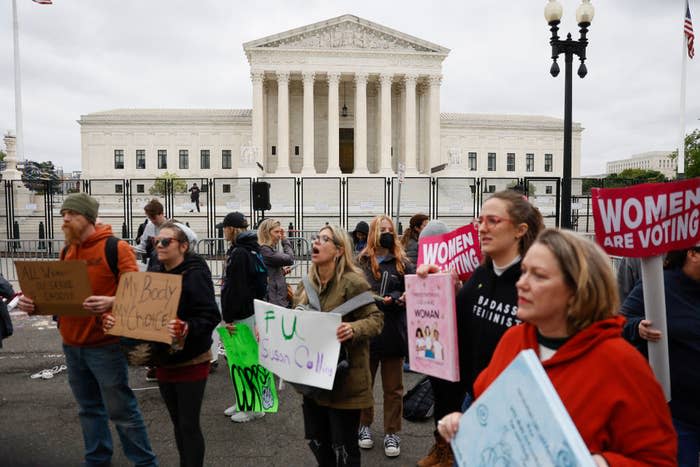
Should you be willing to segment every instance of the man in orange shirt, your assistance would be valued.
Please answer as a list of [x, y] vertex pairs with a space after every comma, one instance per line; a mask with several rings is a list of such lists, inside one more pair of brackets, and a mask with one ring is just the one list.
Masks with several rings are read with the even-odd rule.
[[[113, 449], [113, 445], [108, 420], [113, 420], [120, 438], [125, 456], [136, 466], [157, 466], [158, 462], [149, 441], [145, 425], [134, 394], [129, 386], [127, 361], [120, 349], [118, 337], [103, 334], [101, 323], [101, 314], [111, 310], [118, 283], [105, 255], [107, 239], [113, 236], [111, 226], [96, 224], [99, 202], [83, 192], [66, 197], [60, 211], [63, 218], [63, 227], [67, 246], [63, 256], [63, 260], [82, 260], [87, 262], [89, 278], [93, 294], [83, 302], [83, 308], [95, 314], [88, 316], [60, 316], [58, 324], [62, 338], [70, 387], [79, 406], [79, 415], [85, 446], [85, 466], [110, 465]], [[117, 246], [119, 276], [126, 272], [138, 270], [133, 250], [126, 242], [118, 241]], [[19, 309], [30, 314], [37, 312], [32, 298], [24, 296], [19, 301]]]

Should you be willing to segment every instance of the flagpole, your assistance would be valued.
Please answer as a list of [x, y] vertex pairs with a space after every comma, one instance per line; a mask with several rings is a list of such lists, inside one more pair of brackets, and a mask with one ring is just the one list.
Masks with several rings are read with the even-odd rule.
[[20, 57], [19, 46], [19, 35], [18, 31], [19, 27], [16, 0], [12, 0], [13, 16], [13, 29], [14, 51], [14, 69], [15, 91], [16, 145], [16, 156], [19, 161], [25, 161], [23, 134], [22, 104], [21, 93]]
[[[681, 30], [682, 42], [681, 53], [682, 51], [681, 70], [680, 105], [680, 136], [678, 148], [677, 167], [677, 179], [683, 179], [685, 170], [685, 113], [686, 91], [686, 64], [688, 51], [687, 44], [687, 40], [684, 27]], [[687, 0], [682, 0], [683, 9], [682, 18], [685, 23], [685, 21], [688, 4]]]

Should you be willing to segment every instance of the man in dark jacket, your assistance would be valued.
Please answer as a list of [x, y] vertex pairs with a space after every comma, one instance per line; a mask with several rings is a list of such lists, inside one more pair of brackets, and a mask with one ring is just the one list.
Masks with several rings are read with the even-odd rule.
[[[232, 244], [227, 249], [225, 270], [222, 278], [221, 293], [222, 318], [230, 332], [235, 332], [236, 324], [245, 324], [254, 331], [255, 321], [254, 308], [256, 272], [255, 267], [255, 255], [260, 252], [256, 233], [248, 229], [248, 223], [244, 215], [239, 212], [231, 212], [225, 216], [224, 221], [216, 225], [217, 228], [223, 228], [225, 239]], [[224, 411], [226, 415], [231, 416], [232, 421], [240, 423], [247, 422], [263, 416], [265, 412], [237, 412], [235, 404]]]

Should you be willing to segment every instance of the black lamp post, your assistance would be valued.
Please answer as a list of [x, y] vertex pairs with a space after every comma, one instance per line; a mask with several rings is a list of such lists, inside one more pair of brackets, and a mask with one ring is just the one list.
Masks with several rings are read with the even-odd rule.
[[558, 76], [560, 70], [557, 60], [560, 54], [564, 54], [565, 60], [565, 105], [563, 166], [562, 185], [561, 218], [560, 227], [569, 229], [572, 227], [571, 218], [572, 123], [572, 64], [574, 54], [580, 58], [580, 65], [578, 69], [579, 78], [584, 78], [588, 72], [585, 64], [588, 30], [594, 15], [594, 9], [589, 0], [583, 0], [576, 12], [576, 17], [580, 30], [580, 37], [577, 41], [572, 39], [568, 32], [566, 40], [560, 40], [558, 32], [563, 10], [558, 0], [549, 0], [545, 8], [545, 19], [550, 26], [551, 34], [550, 42], [552, 49], [552, 65], [549, 73], [554, 77]]

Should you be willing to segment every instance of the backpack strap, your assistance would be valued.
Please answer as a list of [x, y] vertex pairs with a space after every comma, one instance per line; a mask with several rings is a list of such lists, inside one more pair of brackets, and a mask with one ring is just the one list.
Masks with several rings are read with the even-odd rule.
[[[361, 307], [375, 302], [374, 297], [369, 291], [367, 291], [353, 297], [329, 312], [339, 314], [342, 316], [341, 317]], [[302, 281], [309, 301], [309, 305], [314, 309], [320, 311], [321, 309], [319, 297], [308, 276], [303, 276]]]
[[120, 240], [116, 237], [112, 236], [108, 237], [105, 246], [105, 255], [108, 265], [114, 276], [116, 281], [118, 281], [120, 272], [118, 266], [118, 245]]
[[69, 246], [67, 245], [63, 247], [59, 255], [59, 259], [62, 260], [64, 260], [68, 250]]
[[305, 290], [309, 301], [309, 305], [316, 310], [321, 311], [321, 307], [319, 298], [317, 292], [313, 286], [308, 276], [304, 276], [302, 279], [304, 286], [304, 290]]

